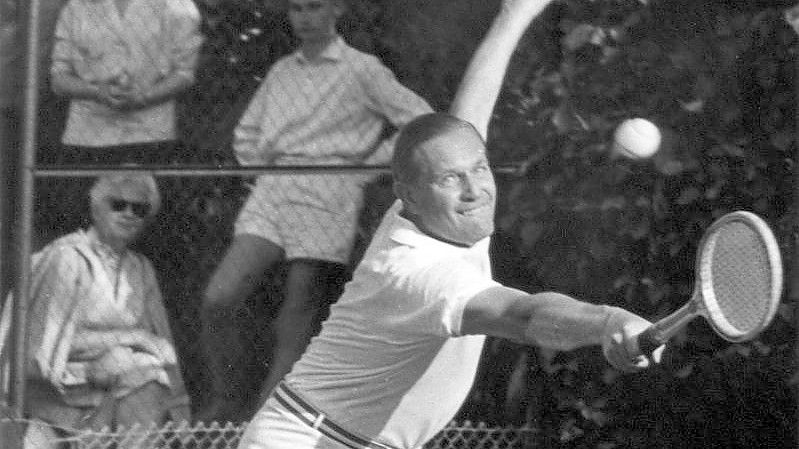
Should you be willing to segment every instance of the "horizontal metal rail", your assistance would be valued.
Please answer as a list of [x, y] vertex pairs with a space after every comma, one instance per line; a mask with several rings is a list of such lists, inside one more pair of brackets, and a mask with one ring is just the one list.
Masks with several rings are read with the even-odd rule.
[[[250, 176], [255, 176], [265, 174], [282, 175], [315, 174], [323, 173], [327, 174], [390, 173], [390, 166], [384, 165], [367, 166], [363, 165], [309, 165], [263, 166], [209, 165], [140, 165], [136, 166], [124, 165], [41, 165], [34, 169], [35, 177], [92, 177], [121, 172], [146, 172], [156, 176], [199, 177]], [[521, 165], [502, 164], [491, 167], [494, 172], [500, 174], [520, 174], [524, 172]]]

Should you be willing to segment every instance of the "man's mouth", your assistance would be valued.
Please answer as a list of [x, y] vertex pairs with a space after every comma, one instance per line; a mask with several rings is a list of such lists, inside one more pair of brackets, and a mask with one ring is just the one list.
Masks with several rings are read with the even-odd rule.
[[478, 206], [469, 208], [470, 209], [464, 209], [458, 212], [462, 215], [468, 216], [472, 216], [477, 215], [482, 213], [487, 209], [489, 205], [487, 204], [483, 204]]

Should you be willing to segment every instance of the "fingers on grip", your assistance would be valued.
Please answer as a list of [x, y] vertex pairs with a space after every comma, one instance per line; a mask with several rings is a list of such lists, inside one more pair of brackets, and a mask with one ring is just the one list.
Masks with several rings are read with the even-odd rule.
[[616, 328], [606, 343], [603, 351], [609, 363], [616, 368], [625, 372], [632, 372], [647, 368], [653, 364], [660, 362], [664, 346], [652, 334], [651, 328], [644, 326], [643, 319], [638, 321], [629, 321]]
[[655, 337], [653, 328], [651, 327], [640, 333], [637, 337], [637, 345], [638, 347], [636, 352], [640, 352], [641, 354], [648, 355], [654, 352], [658, 348], [663, 345], [664, 342], [661, 342]]

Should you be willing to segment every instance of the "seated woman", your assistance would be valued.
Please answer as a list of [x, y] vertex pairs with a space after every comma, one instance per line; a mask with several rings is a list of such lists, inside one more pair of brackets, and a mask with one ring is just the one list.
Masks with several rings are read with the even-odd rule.
[[[188, 399], [181, 376], [161, 294], [153, 267], [147, 258], [128, 248], [160, 208], [160, 196], [153, 176], [127, 172], [98, 178], [90, 191], [91, 225], [53, 241], [33, 256], [27, 331], [29, 341], [27, 355], [26, 413], [29, 418], [43, 423], [28, 426], [25, 447], [40, 448], [56, 447], [52, 441], [75, 429], [129, 428], [134, 425], [159, 425], [169, 420], [177, 421], [188, 420]], [[7, 363], [9, 359], [10, 301], [6, 301], [0, 325], [0, 354]]]

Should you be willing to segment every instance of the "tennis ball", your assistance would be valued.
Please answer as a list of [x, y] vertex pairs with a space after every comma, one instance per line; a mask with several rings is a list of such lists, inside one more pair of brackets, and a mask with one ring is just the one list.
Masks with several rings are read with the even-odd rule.
[[614, 133], [613, 152], [631, 159], [645, 159], [654, 155], [659, 149], [661, 142], [661, 133], [657, 126], [648, 120], [640, 118], [631, 118], [623, 121], [617, 128]]

